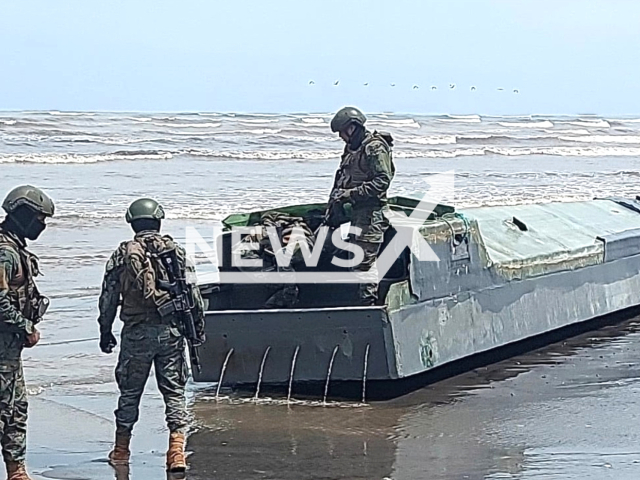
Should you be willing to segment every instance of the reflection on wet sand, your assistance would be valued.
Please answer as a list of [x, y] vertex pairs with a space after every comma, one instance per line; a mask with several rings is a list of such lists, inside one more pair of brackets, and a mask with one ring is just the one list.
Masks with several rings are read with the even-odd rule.
[[[224, 398], [214, 401], [211, 396], [201, 395], [194, 405], [194, 415], [202, 430], [190, 437], [191, 464], [190, 479], [391, 479], [398, 480], [421, 479], [550, 478], [582, 479], [587, 478], [637, 479], [638, 470], [632, 468], [640, 457], [630, 440], [640, 441], [629, 418], [640, 415], [640, 404], [633, 395], [639, 388], [634, 352], [640, 341], [639, 324], [632, 320], [618, 326], [608, 327], [439, 382], [397, 399], [363, 406], [337, 404], [327, 407], [299, 404], [287, 407], [285, 402], [259, 404]], [[625, 406], [611, 415], [610, 406], [614, 404]]]

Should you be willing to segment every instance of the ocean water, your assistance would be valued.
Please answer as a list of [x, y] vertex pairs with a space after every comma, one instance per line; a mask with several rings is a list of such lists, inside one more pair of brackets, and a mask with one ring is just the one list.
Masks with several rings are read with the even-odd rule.
[[[56, 200], [57, 212], [45, 234], [32, 247], [42, 260], [42, 289], [53, 298], [51, 312], [43, 326], [43, 345], [73, 340], [79, 342], [34, 349], [25, 354], [29, 380], [36, 389], [60, 382], [112, 381], [111, 365], [89, 339], [97, 337], [97, 301], [105, 262], [119, 243], [132, 235], [123, 215], [129, 203], [142, 195], [156, 198], [164, 205], [168, 218], [163, 229], [178, 239], [184, 238], [186, 226], [194, 226], [204, 234], [229, 213], [296, 203], [323, 201], [327, 198], [343, 144], [329, 129], [330, 114], [234, 114], [200, 113], [178, 114], [38, 112], [0, 112], [0, 193], [25, 182], [41, 186]], [[408, 194], [425, 191], [427, 175], [450, 170], [455, 171], [455, 197], [444, 200], [456, 206], [565, 201], [617, 195], [634, 196], [640, 192], [640, 118], [558, 117], [539, 116], [489, 117], [474, 115], [419, 116], [415, 115], [379, 114], [369, 116], [368, 127], [389, 132], [395, 137], [394, 154], [397, 171], [390, 194]], [[61, 380], [60, 365], [68, 366]]]
[[[40, 256], [44, 275], [39, 281], [42, 291], [52, 298], [52, 306], [42, 327], [42, 344], [25, 352], [25, 371], [31, 393], [42, 398], [54, 397], [71, 405], [73, 395], [105, 395], [108, 400], [97, 408], [105, 422], [110, 421], [114, 398], [113, 370], [116, 357], [100, 354], [97, 342], [97, 302], [104, 265], [118, 243], [132, 236], [123, 216], [129, 203], [140, 196], [154, 197], [162, 203], [168, 215], [163, 230], [182, 240], [188, 225], [205, 232], [230, 213], [297, 203], [324, 201], [328, 195], [343, 144], [329, 129], [330, 114], [96, 113], [49, 112], [0, 112], [0, 196], [18, 184], [30, 183], [44, 188], [56, 201], [56, 215], [32, 250]], [[409, 194], [424, 191], [426, 175], [451, 170], [455, 171], [455, 196], [444, 201], [457, 207], [468, 206], [582, 200], [615, 195], [635, 197], [640, 191], [640, 118], [604, 118], [593, 116], [548, 116], [490, 117], [474, 115], [425, 116], [388, 114], [369, 115], [368, 128], [388, 131], [395, 137], [394, 156], [397, 172], [389, 194]], [[155, 391], [151, 390], [149, 403], [155, 407], [154, 428], [161, 430], [161, 406]]]

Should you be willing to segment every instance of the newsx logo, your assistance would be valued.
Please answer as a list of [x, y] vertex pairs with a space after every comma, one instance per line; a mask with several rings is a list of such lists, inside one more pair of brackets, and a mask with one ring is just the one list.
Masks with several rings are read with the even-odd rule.
[[[351, 252], [351, 258], [347, 259], [333, 257], [330, 263], [350, 271], [330, 272], [308, 271], [301, 272], [287, 271], [258, 271], [263, 266], [261, 259], [243, 258], [241, 253], [251, 250], [258, 250], [259, 244], [242, 241], [243, 235], [252, 234], [262, 227], [235, 227], [231, 229], [232, 258], [231, 263], [233, 267], [256, 269], [257, 271], [227, 271], [219, 272], [219, 283], [245, 283], [273, 284], [296, 283], [360, 283], [377, 282], [384, 277], [405, 248], [409, 248], [414, 257], [413, 261], [439, 262], [439, 259], [424, 237], [417, 231], [444, 198], [454, 199], [454, 171], [448, 171], [428, 176], [424, 179], [428, 186], [428, 190], [410, 216], [397, 211], [385, 214], [389, 222], [396, 233], [389, 243], [379, 254], [372, 267], [367, 271], [352, 271], [364, 260], [364, 252], [358, 244], [346, 242], [343, 238], [345, 231], [356, 236], [361, 233], [361, 229], [353, 226], [335, 229], [330, 237], [335, 248]], [[317, 267], [323, 247], [331, 229], [325, 225], [318, 229], [313, 247], [309, 249], [304, 230], [300, 227], [293, 227], [287, 245], [283, 246], [275, 227], [264, 227], [271, 244], [278, 267], [283, 268], [289, 267], [296, 248], [299, 248], [305, 264], [309, 268]], [[221, 244], [219, 236], [223, 233], [221, 227], [214, 227], [213, 246], [210, 246], [194, 227], [186, 227], [185, 247], [188, 258], [194, 259], [198, 249], [213, 266], [218, 264], [217, 246]]]

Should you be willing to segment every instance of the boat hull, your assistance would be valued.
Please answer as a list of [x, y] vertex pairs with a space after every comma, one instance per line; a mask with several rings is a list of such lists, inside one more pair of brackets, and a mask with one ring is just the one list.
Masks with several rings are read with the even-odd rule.
[[[406, 273], [405, 278], [388, 278], [380, 284], [384, 305], [373, 307], [322, 307], [276, 310], [246, 308], [237, 310], [219, 309], [206, 313], [207, 341], [202, 350], [203, 369], [194, 380], [234, 385], [256, 384], [261, 377], [263, 385], [328, 381], [396, 380], [415, 376], [454, 362], [640, 305], [640, 203], [612, 199], [538, 206], [486, 207], [464, 212], [466, 217], [430, 221], [419, 227], [419, 232], [438, 257], [439, 261], [417, 261], [414, 253], [398, 264]], [[308, 297], [316, 286], [299, 286]], [[221, 305], [204, 287], [203, 296], [211, 295], [211, 305]]]

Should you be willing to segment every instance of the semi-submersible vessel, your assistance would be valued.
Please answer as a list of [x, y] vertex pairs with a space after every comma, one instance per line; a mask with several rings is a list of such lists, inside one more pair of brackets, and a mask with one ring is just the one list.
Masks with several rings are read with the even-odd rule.
[[[202, 372], [194, 372], [196, 382], [221, 382], [223, 386], [256, 385], [282, 385], [331, 381], [353, 382], [401, 380], [508, 345], [640, 305], [640, 200], [611, 198], [588, 201], [468, 208], [458, 210], [439, 204], [425, 220], [414, 221], [411, 216], [420, 205], [418, 200], [405, 197], [389, 198], [389, 209], [424, 238], [440, 261], [417, 261], [415, 249], [404, 248], [380, 283], [378, 305], [356, 306], [356, 284], [300, 283], [298, 304], [291, 308], [264, 308], [264, 303], [274, 286], [251, 283], [232, 283], [202, 278], [199, 285], [206, 303], [206, 342], [200, 349]], [[219, 239], [220, 276], [231, 271], [231, 231], [234, 227], [258, 225], [264, 211], [231, 215], [223, 221], [226, 231]], [[311, 225], [319, 224], [326, 208], [323, 204], [287, 206], [273, 210], [302, 217]], [[391, 243], [396, 230], [392, 227], [386, 233], [384, 245]]]

